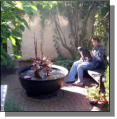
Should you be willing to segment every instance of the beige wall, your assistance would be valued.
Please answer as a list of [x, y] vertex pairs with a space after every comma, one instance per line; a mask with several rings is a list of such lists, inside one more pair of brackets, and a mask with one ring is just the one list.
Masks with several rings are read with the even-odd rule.
[[[21, 49], [22, 53], [22, 58], [20, 59], [24, 60], [29, 59], [33, 57], [34, 57], [34, 33], [35, 31], [35, 35], [38, 41], [38, 55], [40, 55], [40, 43], [42, 39], [44, 54], [45, 56], [49, 56], [52, 59], [58, 56], [56, 49], [54, 46], [53, 37], [54, 33], [54, 29], [55, 27], [53, 21], [50, 20], [46, 21], [45, 27], [43, 29], [41, 25], [39, 16], [35, 16], [32, 20], [32, 21], [29, 22], [30, 29], [28, 29], [26, 28], [24, 33], [23, 33]], [[69, 44], [69, 40], [70, 41], [68, 37], [69, 30], [68, 21], [62, 17], [59, 16], [61, 27], [67, 40], [68, 45]], [[62, 51], [64, 56], [66, 57], [70, 57], [70, 55], [66, 49], [62, 47], [62, 44], [60, 48]]]
[[30, 29], [28, 29], [26, 28], [24, 33], [23, 33], [21, 49], [22, 51], [22, 59], [29, 59], [33, 57], [34, 57], [34, 32], [38, 43], [38, 55], [40, 55], [40, 43], [42, 39], [43, 45], [44, 55], [46, 56], [50, 56], [48, 57], [52, 58], [57, 56], [56, 49], [55, 50], [54, 45], [52, 39], [54, 31], [53, 30], [53, 26], [54, 28], [53, 24], [48, 21], [45, 26], [46, 26], [43, 30], [43, 40], [42, 37], [42, 28], [41, 28], [39, 16], [35, 16], [37, 17], [34, 17], [32, 21], [30, 21]]
[[[43, 44], [44, 55], [50, 57], [52, 59], [56, 57], [58, 56], [56, 55], [58, 55], [55, 47], [54, 46], [53, 38], [54, 32], [54, 26], [55, 28], [53, 21], [48, 20], [45, 25], [46, 26], [42, 28], [40, 21], [40, 18], [39, 16], [40, 15], [36, 16], [30, 21], [29, 22], [30, 29], [25, 28], [25, 32], [23, 32], [23, 34], [21, 46], [22, 56], [21, 60], [26, 60], [34, 57], [34, 32], [38, 43], [38, 55], [40, 55], [40, 45], [41, 39]], [[64, 33], [67, 40], [68, 45], [70, 40], [69, 38], [68, 35], [70, 29], [69, 28], [68, 21], [62, 17], [59, 16], [61, 27]], [[92, 24], [90, 20], [90, 18], [87, 26], [88, 28], [88, 32], [86, 37], [90, 37], [91, 33], [91, 30], [90, 30], [92, 26], [91, 26]], [[70, 57], [70, 55], [66, 49], [62, 47], [62, 44], [61, 47], [60, 47], [64, 56], [66, 57]], [[12, 52], [9, 48], [8, 52], [10, 53]], [[8, 43], [8, 46], [11, 47], [10, 43]], [[80, 25], [82, 25], [79, 20]]]

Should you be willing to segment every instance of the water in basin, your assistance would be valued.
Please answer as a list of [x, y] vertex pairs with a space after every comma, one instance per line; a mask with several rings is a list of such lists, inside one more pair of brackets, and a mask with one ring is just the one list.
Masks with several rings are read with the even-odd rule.
[[21, 77], [28, 80], [54, 80], [59, 78], [63, 78], [65, 76], [63, 72], [61, 70], [57, 69], [52, 69], [52, 70], [47, 77], [37, 78], [34, 76], [34, 70], [29, 70], [25, 72], [21, 73]]

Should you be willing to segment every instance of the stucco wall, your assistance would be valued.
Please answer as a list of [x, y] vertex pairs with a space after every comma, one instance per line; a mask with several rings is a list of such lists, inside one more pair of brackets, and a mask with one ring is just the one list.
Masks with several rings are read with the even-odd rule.
[[[34, 32], [38, 43], [38, 55], [40, 55], [40, 43], [42, 40], [43, 45], [44, 55], [50, 57], [52, 59], [58, 56], [56, 49], [54, 46], [53, 38], [54, 32], [54, 26], [55, 28], [53, 21], [49, 20], [46, 22], [45, 27], [42, 28], [40, 21], [40, 19], [39, 15], [34, 17], [33, 18], [29, 23], [30, 29], [25, 28], [25, 32], [24, 30], [22, 40], [21, 46], [22, 56], [21, 60], [26, 60], [34, 57]], [[62, 17], [59, 16], [61, 27], [67, 40], [68, 45], [70, 40], [69, 37], [69, 33], [68, 35], [70, 29], [69, 28], [68, 21]], [[89, 20], [87, 27], [88, 31], [88, 32], [86, 36], [86, 37], [90, 37], [91, 35], [91, 31], [92, 23], [90, 19]], [[61, 49], [64, 56], [66, 57], [70, 57], [70, 55], [66, 49], [62, 47], [62, 44], [60, 48]], [[10, 42], [8, 42], [8, 47], [11, 47]], [[12, 52], [9, 48], [8, 52], [10, 53]], [[79, 23], [81, 22], [79, 21], [78, 21]]]
[[[48, 21], [43, 29], [41, 28], [39, 16], [35, 16], [37, 17], [34, 17], [32, 21], [28, 24], [30, 24], [30, 29], [28, 29], [26, 28], [24, 33], [23, 34], [21, 47], [22, 53], [22, 59], [29, 59], [33, 57], [34, 57], [34, 32], [38, 43], [38, 55], [40, 55], [40, 45], [41, 39], [43, 44], [44, 55], [49, 56], [51, 58], [55, 57], [57, 56], [56, 49], [54, 47], [53, 41], [52, 39], [54, 31], [53, 30], [53, 26], [54, 28], [53, 24]], [[43, 40], [42, 37], [42, 29], [43, 31]]]

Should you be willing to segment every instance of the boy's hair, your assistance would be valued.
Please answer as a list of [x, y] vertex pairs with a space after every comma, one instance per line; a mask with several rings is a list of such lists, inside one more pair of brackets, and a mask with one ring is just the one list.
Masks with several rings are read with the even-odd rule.
[[91, 40], [93, 39], [94, 40], [98, 42], [99, 42], [99, 38], [97, 37], [92, 37]]

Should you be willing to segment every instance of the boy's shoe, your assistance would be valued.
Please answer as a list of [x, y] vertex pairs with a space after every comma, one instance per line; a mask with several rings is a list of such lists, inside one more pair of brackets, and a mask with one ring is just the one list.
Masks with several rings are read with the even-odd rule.
[[73, 85], [83, 87], [84, 86], [83, 82], [74, 81], [76, 82], [72, 83]]

